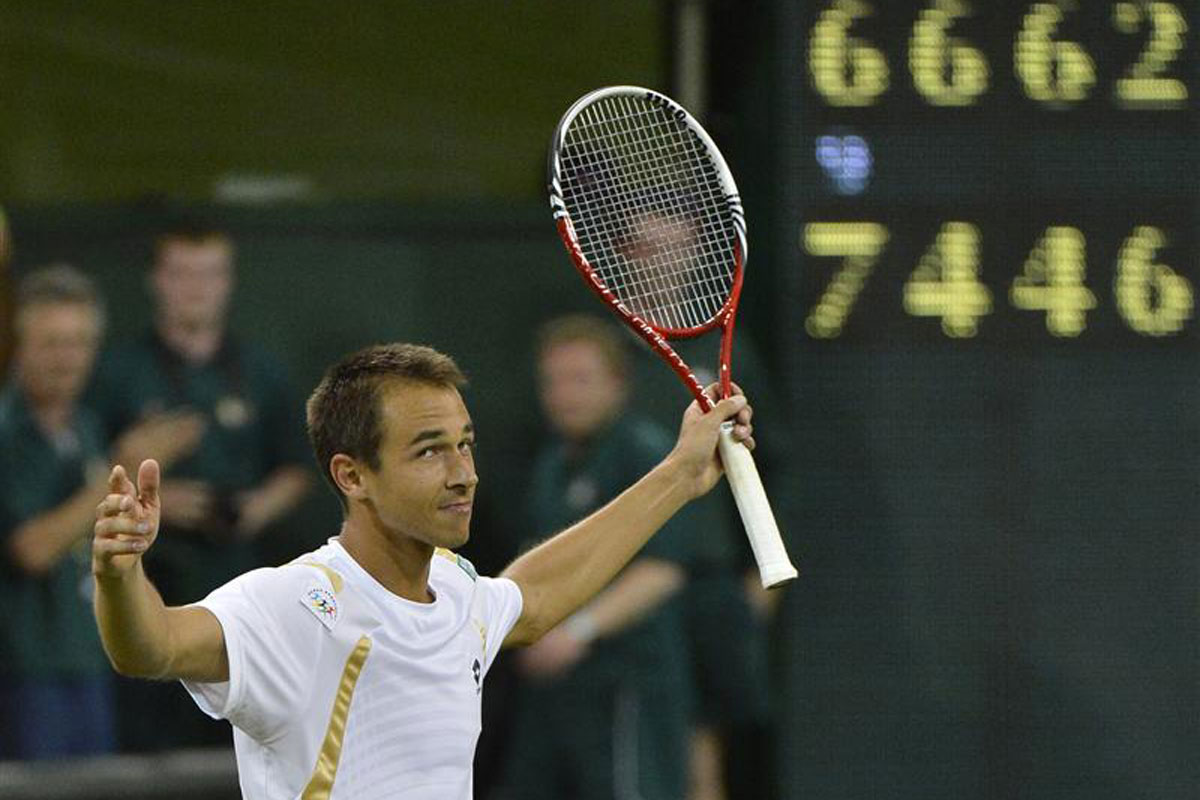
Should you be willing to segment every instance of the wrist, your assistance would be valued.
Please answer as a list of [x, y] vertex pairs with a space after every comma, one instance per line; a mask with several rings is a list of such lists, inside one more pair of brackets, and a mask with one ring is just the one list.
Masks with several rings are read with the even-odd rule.
[[137, 554], [137, 558], [129, 565], [122, 568], [112, 561], [93, 554], [92, 563], [92, 572], [93, 578], [98, 585], [117, 590], [135, 580], [142, 572], [142, 565], [141, 554]]
[[673, 450], [665, 459], [651, 471], [650, 475], [657, 479], [661, 498], [677, 510], [692, 500], [704, 494], [705, 490], [694, 466], [686, 455]]

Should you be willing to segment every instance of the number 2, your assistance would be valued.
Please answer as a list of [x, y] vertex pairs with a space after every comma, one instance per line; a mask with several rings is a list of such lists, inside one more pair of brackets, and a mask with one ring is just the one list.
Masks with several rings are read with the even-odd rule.
[[1151, 28], [1148, 42], [1140, 57], [1115, 84], [1114, 93], [1118, 105], [1128, 109], [1151, 108], [1165, 109], [1183, 107], [1188, 99], [1188, 91], [1184, 81], [1162, 76], [1178, 57], [1184, 46], [1188, 26], [1183, 15], [1175, 4], [1167, 2], [1118, 2], [1113, 8], [1113, 24], [1121, 33], [1133, 34], [1138, 32], [1144, 21], [1148, 21]]

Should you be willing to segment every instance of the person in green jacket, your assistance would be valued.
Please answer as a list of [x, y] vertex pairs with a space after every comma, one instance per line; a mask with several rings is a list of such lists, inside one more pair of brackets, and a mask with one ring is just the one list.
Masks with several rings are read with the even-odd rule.
[[[64, 264], [31, 271], [18, 285], [14, 307], [15, 344], [12, 377], [0, 392], [0, 582], [6, 614], [0, 630], [0, 758], [39, 759], [105, 753], [115, 749], [114, 714], [110, 673], [90, 614], [90, 531], [97, 497], [105, 491], [108, 453], [98, 418], [79, 402], [99, 348], [105, 317], [98, 291], [86, 274]], [[120, 460], [136, 459], [153, 448], [169, 462], [178, 456], [175, 418], [157, 417], [121, 433], [112, 452]]]
[[[188, 452], [163, 473], [164, 538], [147, 559], [147, 569], [167, 603], [180, 605], [198, 600], [233, 577], [262, 564], [260, 537], [298, 505], [313, 484], [299, 397], [279, 360], [252, 341], [230, 329], [229, 318], [235, 280], [235, 246], [229, 234], [192, 221], [171, 226], [156, 239], [147, 282], [153, 302], [153, 325], [140, 337], [119, 343], [103, 355], [89, 398], [110, 434], [134, 422], [164, 412], [176, 412], [197, 435], [191, 437]], [[174, 685], [120, 683], [123, 746], [134, 751], [223, 744], [228, 736], [223, 727], [192, 714], [187, 694]]]
[[[601, 800], [627, 796], [658, 800], [679, 800], [685, 793], [691, 694], [682, 616], [677, 597], [685, 582], [692, 549], [689, 508], [679, 512], [602, 593], [518, 657], [522, 684], [508, 749], [504, 796], [529, 800], [569, 797]], [[664, 428], [627, 410], [629, 364], [623, 332], [613, 323], [581, 314], [554, 319], [543, 327], [537, 347], [540, 402], [552, 434], [535, 461], [528, 498], [530, 532], [544, 538], [578, 520], [619, 494], [669, 451], [672, 437]]]

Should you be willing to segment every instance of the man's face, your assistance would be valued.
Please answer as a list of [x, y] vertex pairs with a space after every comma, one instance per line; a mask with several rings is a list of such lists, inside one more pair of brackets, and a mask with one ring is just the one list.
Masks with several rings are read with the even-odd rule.
[[185, 327], [211, 327], [223, 324], [233, 284], [233, 268], [232, 249], [229, 243], [219, 238], [197, 242], [173, 239], [163, 245], [151, 277], [152, 288], [157, 300], [160, 315], [167, 324]]
[[397, 380], [382, 389], [381, 409], [382, 437], [377, 472], [362, 464], [362, 486], [368, 502], [384, 528], [401, 536], [436, 547], [457, 548], [467, 541], [477, 478], [474, 461], [474, 430], [462, 397], [456, 389]]
[[607, 358], [599, 345], [585, 340], [575, 340], [552, 345], [542, 353], [539, 366], [539, 385], [541, 402], [548, 421], [557, 433], [571, 441], [588, 437], [606, 425], [619, 413], [625, 398], [625, 382]]
[[79, 396], [91, 373], [101, 337], [100, 319], [95, 309], [83, 303], [45, 303], [30, 306], [22, 310], [17, 319], [17, 345], [15, 357], [19, 379], [26, 393], [35, 403], [73, 401]]

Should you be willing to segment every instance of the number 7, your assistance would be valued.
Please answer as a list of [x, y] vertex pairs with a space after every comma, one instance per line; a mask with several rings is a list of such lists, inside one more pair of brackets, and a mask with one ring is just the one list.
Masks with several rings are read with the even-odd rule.
[[806, 252], [817, 257], [843, 256], [842, 266], [833, 276], [817, 304], [813, 307], [806, 320], [805, 327], [810, 336], [821, 339], [836, 338], [842, 331], [846, 321], [881, 252], [889, 238], [889, 231], [882, 225], [865, 222], [824, 222], [806, 224], [803, 234], [803, 242]]

